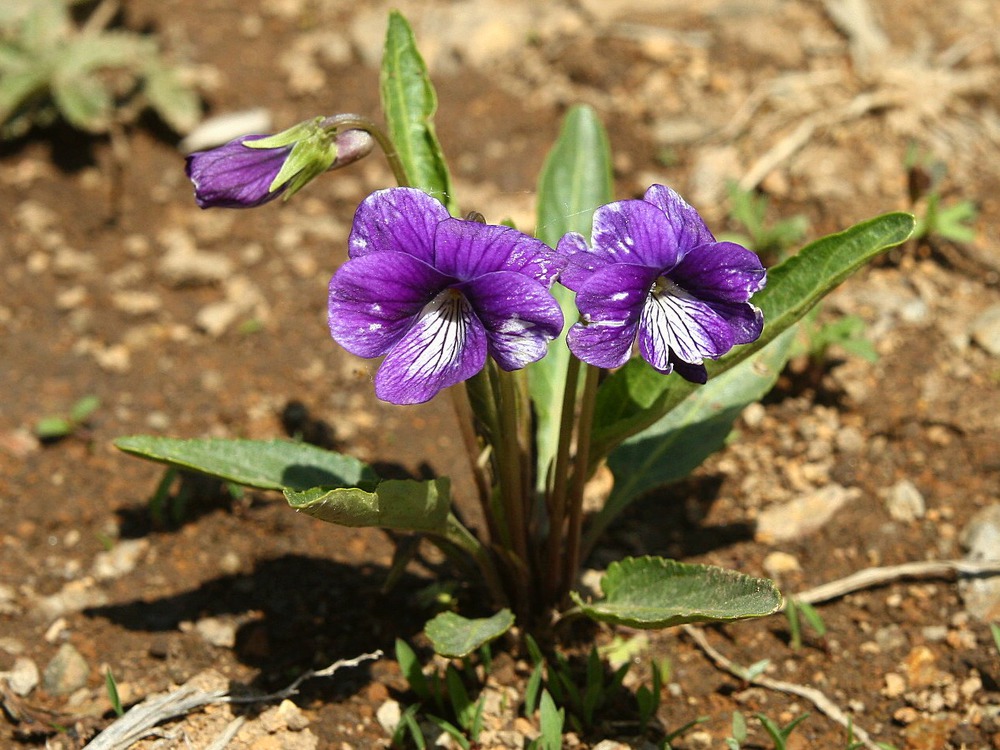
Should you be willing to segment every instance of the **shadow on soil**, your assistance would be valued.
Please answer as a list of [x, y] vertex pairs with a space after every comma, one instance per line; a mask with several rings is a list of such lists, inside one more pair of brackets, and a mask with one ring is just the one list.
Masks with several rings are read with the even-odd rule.
[[[380, 591], [388, 573], [384, 567], [369, 565], [350, 565], [303, 555], [288, 555], [259, 562], [251, 573], [222, 576], [208, 581], [187, 592], [150, 601], [139, 600], [87, 609], [84, 614], [93, 618], [102, 618], [131, 631], [176, 634], [183, 623], [227, 615], [239, 621], [232, 653], [242, 663], [262, 670], [255, 687], [268, 690], [281, 689], [290, 682], [289, 677], [379, 648], [391, 654], [396, 637], [411, 640], [421, 630], [429, 614], [412, 603], [412, 591], [428, 586], [429, 580], [405, 572], [390, 593]], [[352, 683], [366, 684], [367, 668], [352, 677]]]

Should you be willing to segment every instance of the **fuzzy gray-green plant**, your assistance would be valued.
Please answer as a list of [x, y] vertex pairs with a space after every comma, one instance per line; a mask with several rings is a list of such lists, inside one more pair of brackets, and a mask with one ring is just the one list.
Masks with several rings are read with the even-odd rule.
[[92, 133], [106, 133], [116, 126], [132, 122], [148, 107], [176, 132], [186, 132], [196, 124], [201, 115], [200, 100], [192, 88], [183, 81], [176, 70], [163, 59], [157, 42], [152, 36], [107, 27], [119, 10], [118, 0], [101, 0], [80, 23], [74, 21], [73, 5], [83, 5], [77, 0], [21, 0], [0, 3], [0, 140], [18, 138], [36, 126], [43, 127], [61, 118], [77, 129]]

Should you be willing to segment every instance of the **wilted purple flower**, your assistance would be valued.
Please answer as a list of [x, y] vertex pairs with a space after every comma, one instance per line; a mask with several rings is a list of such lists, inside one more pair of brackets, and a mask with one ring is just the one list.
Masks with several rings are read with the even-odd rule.
[[543, 243], [511, 228], [451, 218], [444, 206], [418, 189], [392, 188], [371, 193], [358, 208], [349, 239], [349, 259], [332, 277], [329, 288], [329, 328], [334, 339], [350, 352], [363, 357], [386, 356], [374, 378], [377, 397], [396, 404], [424, 403], [444, 388], [466, 380], [483, 369], [488, 353], [504, 371], [518, 369], [545, 356], [548, 342], [560, 333], [563, 323], [561, 309], [548, 291], [564, 260]]
[[641, 200], [624, 200], [599, 207], [593, 216], [592, 247], [588, 247], [583, 237], [573, 232], [564, 236], [557, 247], [569, 260], [560, 277], [561, 283], [577, 293], [576, 302], [583, 319], [569, 330], [566, 342], [573, 353], [583, 361], [602, 368], [614, 368], [626, 363], [637, 338], [641, 356], [658, 371], [666, 374], [675, 370], [686, 380], [705, 383], [708, 376], [703, 361], [720, 357], [734, 346], [757, 340], [763, 328], [763, 313], [748, 301], [751, 295], [764, 287], [767, 274], [756, 254], [733, 242], [717, 242], [696, 211], [670, 188], [654, 184]]
[[365, 156], [372, 150], [374, 142], [370, 135], [362, 130], [352, 129], [336, 133], [324, 130], [321, 118], [296, 125], [280, 134], [242, 136], [214, 149], [191, 153], [186, 160], [186, 173], [194, 184], [196, 201], [200, 207], [250, 208], [269, 202], [286, 193], [291, 195], [322, 172], [344, 166]]

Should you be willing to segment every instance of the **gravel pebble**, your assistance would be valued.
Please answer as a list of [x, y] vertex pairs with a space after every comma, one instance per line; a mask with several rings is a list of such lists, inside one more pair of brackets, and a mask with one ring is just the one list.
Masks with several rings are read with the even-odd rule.
[[31, 693], [40, 682], [40, 674], [37, 666], [34, 661], [26, 657], [20, 656], [15, 659], [15, 663], [10, 671], [2, 673], [0, 675], [7, 683], [10, 688], [16, 695], [24, 697]]
[[847, 503], [860, 497], [861, 491], [857, 488], [847, 488], [837, 484], [832, 484], [783, 504], [768, 507], [757, 516], [756, 540], [766, 543], [773, 543], [800, 539], [818, 530], [824, 525]]
[[[965, 559], [973, 561], [994, 560], [1000, 559], [1000, 504], [992, 504], [977, 512], [970, 520], [961, 533], [961, 541], [967, 552]], [[986, 578], [968, 577], [960, 577], [959, 588], [966, 611], [983, 621], [1000, 621], [1000, 577], [995, 576]]]
[[972, 340], [994, 357], [1000, 357], [1000, 303], [988, 308], [972, 321], [969, 330]]
[[908, 523], [924, 517], [926, 510], [926, 504], [923, 496], [918, 489], [910, 480], [904, 479], [891, 486], [886, 494], [885, 503], [890, 516], [897, 521]]
[[56, 654], [44, 669], [43, 684], [46, 691], [54, 695], [68, 695], [86, 685], [90, 670], [88, 663], [75, 647], [69, 643], [63, 643]]

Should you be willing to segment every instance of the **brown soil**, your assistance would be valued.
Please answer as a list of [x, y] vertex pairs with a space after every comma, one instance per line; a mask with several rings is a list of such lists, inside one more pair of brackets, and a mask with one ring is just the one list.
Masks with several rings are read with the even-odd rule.
[[[103, 675], [110, 667], [127, 704], [214, 668], [236, 690], [278, 691], [304, 671], [383, 648], [386, 658], [305, 683], [296, 699], [321, 747], [379, 747], [387, 736], [373, 716], [386, 699], [409, 700], [391, 651], [396, 637], [419, 644], [427, 617], [414, 592], [454, 574], [428, 552], [390, 592], [382, 592], [394, 545], [382, 532], [336, 528], [293, 513], [279, 497], [251, 491], [236, 500], [211, 483], [188, 480], [158, 516], [150, 504], [163, 470], [115, 451], [112, 439], [129, 434], [271, 437], [312, 430], [319, 440], [399, 474], [451, 474], [460, 494], [469, 483], [448, 402], [392, 409], [371, 394], [372, 365], [339, 352], [324, 327], [326, 283], [341, 261], [354, 207], [369, 191], [391, 184], [388, 170], [375, 158], [317, 181], [292, 201], [248, 212], [198, 211], [174, 143], [154, 127], [133, 130], [121, 204], [113, 206], [109, 145], [56, 127], [4, 146], [0, 156], [0, 356], [4, 397], [0, 406], [0, 672], [26, 657], [44, 671], [63, 643], [71, 643], [90, 665], [85, 687], [62, 696], [39, 687], [23, 698], [3, 687], [3, 747], [79, 747], [112, 721]], [[926, 4], [903, 0], [877, 4], [888, 45], [865, 57], [818, 3], [800, 0], [743, 5], [623, 2], [552, 5], [533, 22], [530, 2], [403, 5], [431, 62], [440, 101], [438, 132], [452, 163], [463, 208], [530, 227], [535, 178], [567, 105], [583, 100], [596, 106], [611, 133], [619, 197], [637, 196], [651, 181], [669, 182], [688, 196], [720, 230], [728, 229], [723, 178], [738, 178], [804, 122], [816, 126], [800, 147], [759, 176], [774, 218], [805, 214], [812, 238], [884, 211], [909, 208], [904, 158], [911, 143], [949, 163], [945, 200], [972, 199], [980, 210], [975, 243], [909, 246], [847, 283], [825, 310], [862, 315], [881, 356], [875, 365], [833, 352], [813, 374], [790, 370], [766, 405], [741, 421], [735, 441], [681, 486], [637, 504], [588, 563], [597, 570], [624, 554], [659, 554], [767, 575], [780, 551], [798, 563], [778, 580], [790, 594], [872, 565], [961, 556], [959, 534], [977, 511], [1000, 497], [1000, 364], [969, 335], [976, 316], [1000, 302], [997, 47], [998, 9], [990, 3]], [[954, 582], [903, 582], [844, 597], [819, 608], [830, 632], [793, 651], [783, 616], [708, 630], [708, 639], [740, 665], [770, 658], [772, 677], [816, 687], [879, 740], [908, 748], [1000, 748], [1000, 664], [986, 623], [967, 614]], [[279, 128], [322, 112], [354, 111], [377, 116], [377, 70], [368, 62], [381, 41], [385, 9], [311, 0], [271, 0], [251, 4], [186, 0], [134, 1], [124, 20], [132, 28], [154, 28], [202, 86], [212, 113], [267, 106]], [[654, 633], [634, 672], [645, 681], [650, 658], [668, 659], [672, 670], [659, 718], [668, 731], [706, 715], [687, 747], [723, 747], [733, 711], [761, 712], [781, 723], [812, 710], [788, 747], [842, 748], [846, 733], [800, 698], [748, 685], [716, 668], [683, 634]], [[755, 539], [755, 518], [766, 508], [832, 484], [859, 490], [815, 533], [778, 544]], [[44, 446], [31, 437], [33, 425], [90, 393], [103, 404], [74, 436]], [[171, 248], [187, 241], [229, 264], [220, 278], [177, 280], [161, 264]], [[624, 700], [578, 741], [588, 746], [610, 737], [636, 744], [631, 704]], [[903, 479], [912, 482], [926, 501], [926, 512], [906, 521], [889, 515], [886, 492]], [[232, 326], [208, 332], [199, 313], [226, 299], [238, 309]], [[505, 656], [497, 661], [497, 680], [517, 687], [531, 670]], [[442, 22], [452, 13], [496, 34], [472, 39]], [[210, 617], [236, 635], [232, 645], [214, 645], [202, 626]], [[879, 100], [851, 114], [845, 108], [867, 93]], [[751, 740], [771, 747], [759, 724], [751, 720]]]

